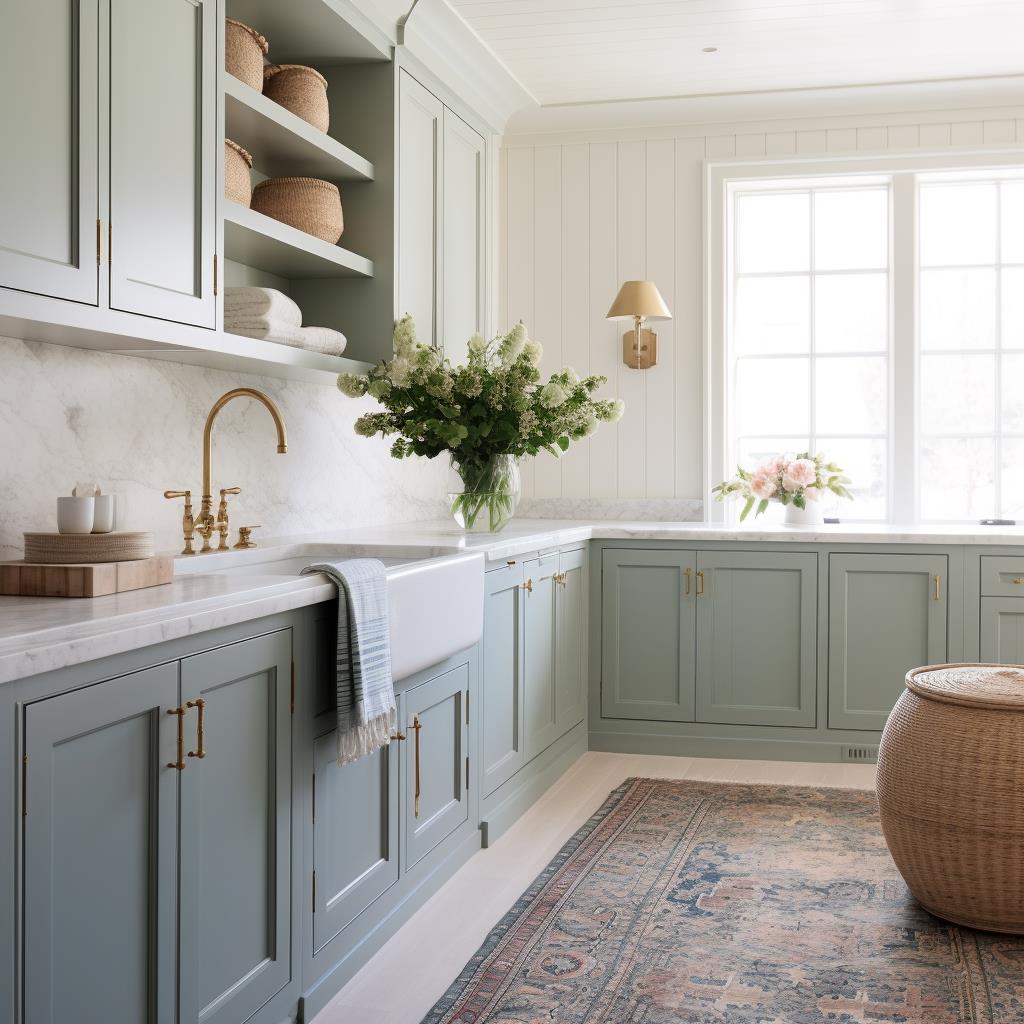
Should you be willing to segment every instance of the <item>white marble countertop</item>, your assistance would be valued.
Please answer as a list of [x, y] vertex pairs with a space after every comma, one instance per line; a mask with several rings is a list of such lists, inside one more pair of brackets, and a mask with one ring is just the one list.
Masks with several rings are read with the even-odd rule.
[[364, 555], [438, 557], [470, 551], [484, 554], [490, 560], [510, 558], [533, 551], [596, 539], [641, 539], [645, 540], [966, 545], [1021, 545], [1024, 555], [1024, 527], [931, 527], [880, 525], [832, 525], [805, 527], [759, 524], [735, 527], [712, 524], [516, 519], [500, 534], [464, 534], [451, 524], [435, 522], [345, 530], [308, 536], [264, 540], [256, 550], [180, 560], [179, 574], [172, 584], [94, 599], [0, 597], [0, 683], [329, 600], [336, 591], [322, 578], [251, 574], [229, 576], [218, 571], [240, 561], [262, 561], [303, 555], [307, 547], [331, 544], [361, 548]]

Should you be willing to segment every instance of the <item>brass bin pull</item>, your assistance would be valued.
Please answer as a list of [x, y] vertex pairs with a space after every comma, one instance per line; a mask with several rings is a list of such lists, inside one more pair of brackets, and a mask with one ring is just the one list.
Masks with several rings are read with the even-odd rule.
[[415, 734], [414, 789], [414, 817], [418, 818], [420, 811], [420, 794], [421, 790], [420, 775], [420, 733], [422, 726], [418, 716], [414, 716], [412, 728]]
[[684, 596], [691, 596], [693, 569], [688, 567], [684, 571], [686, 587]]
[[188, 757], [204, 758], [207, 754], [204, 748], [205, 736], [205, 711], [206, 701], [202, 698], [198, 698], [194, 701], [187, 701], [186, 708], [196, 707], [198, 709], [197, 732], [197, 750], [188, 752]]
[[934, 578], [934, 601], [940, 601], [941, 583], [941, 576], [937, 574]]
[[696, 596], [702, 596], [705, 591], [705, 575], [703, 570], [698, 570], [695, 574], [697, 578], [697, 583]]
[[184, 759], [184, 716], [187, 710], [183, 707], [167, 709], [167, 714], [178, 716], [177, 721], [177, 739], [176, 743], [177, 761], [167, 762], [166, 767], [176, 769], [180, 771], [184, 769], [186, 765]]
[[533, 582], [532, 578], [528, 578], [526, 582], [521, 585], [527, 592], [532, 593], [533, 587]]
[[1012, 579], [1012, 583], [1016, 585], [1024, 585], [1024, 577], [1016, 577]]

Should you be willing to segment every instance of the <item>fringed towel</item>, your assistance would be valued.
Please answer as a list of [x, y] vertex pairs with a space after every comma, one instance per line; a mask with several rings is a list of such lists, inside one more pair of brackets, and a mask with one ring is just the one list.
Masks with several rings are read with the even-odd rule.
[[391, 670], [386, 578], [383, 563], [375, 559], [355, 559], [332, 563], [311, 564], [302, 570], [303, 574], [318, 572], [326, 575], [339, 587], [336, 665], [338, 764], [345, 765], [388, 744], [397, 724], [397, 714]]
[[243, 318], [264, 318], [298, 328], [302, 323], [302, 315], [300, 307], [288, 296], [278, 290], [258, 287], [226, 287], [224, 301], [225, 321]]

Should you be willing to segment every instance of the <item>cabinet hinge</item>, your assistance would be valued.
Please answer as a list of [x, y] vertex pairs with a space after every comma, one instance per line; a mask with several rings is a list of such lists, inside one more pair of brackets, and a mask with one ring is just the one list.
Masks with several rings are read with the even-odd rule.
[[468, 754], [465, 760], [465, 788], [468, 793], [470, 786], [470, 766]]
[[27, 816], [27, 770], [29, 759], [27, 754], [23, 756], [22, 775], [22, 785], [21, 789], [22, 805], [22, 817]]
[[101, 266], [101, 220], [97, 217], [96, 224], [96, 260], [97, 266]]
[[295, 706], [295, 664], [293, 660], [291, 667], [290, 698], [290, 713], [294, 716]]
[[315, 913], [316, 911], [316, 873], [314, 868], [312, 875], [312, 912]]
[[215, 252], [213, 256], [213, 292], [214, 296], [218, 296], [218, 256]]

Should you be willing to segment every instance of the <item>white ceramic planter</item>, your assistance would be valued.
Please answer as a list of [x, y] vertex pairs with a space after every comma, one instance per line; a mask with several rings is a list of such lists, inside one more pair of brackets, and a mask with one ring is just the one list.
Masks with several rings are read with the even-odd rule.
[[785, 505], [784, 524], [789, 525], [820, 525], [823, 521], [823, 514], [820, 502], [810, 500], [803, 509], [791, 504]]

